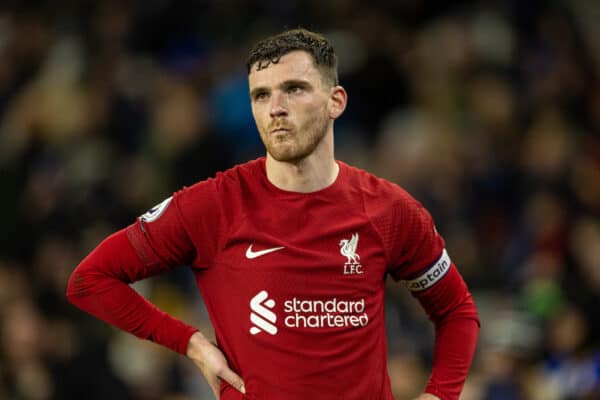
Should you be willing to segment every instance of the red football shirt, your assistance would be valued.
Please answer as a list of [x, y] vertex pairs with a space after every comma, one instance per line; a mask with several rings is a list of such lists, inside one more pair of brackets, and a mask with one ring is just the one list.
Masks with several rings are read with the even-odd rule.
[[[248, 399], [393, 399], [386, 364], [386, 336], [384, 316], [384, 281], [387, 274], [403, 282], [417, 295], [438, 290], [444, 280], [450, 282], [449, 271], [457, 275], [430, 216], [422, 206], [398, 186], [341, 162], [338, 178], [328, 187], [313, 193], [287, 192], [276, 187], [266, 179], [265, 160], [261, 158], [234, 168], [179, 192], [142, 216], [126, 230], [131, 243], [145, 266], [162, 269], [182, 264], [191, 265], [211, 319], [219, 345], [232, 367], [244, 380]], [[441, 301], [422, 302], [434, 321], [449, 310], [438, 311]], [[452, 286], [459, 286], [460, 301], [471, 301], [462, 279], [453, 277]], [[228, 385], [223, 385], [221, 399], [243, 399], [242, 395]], [[452, 377], [460, 392], [466, 371], [462, 370]], [[466, 350], [467, 369], [473, 350]]]

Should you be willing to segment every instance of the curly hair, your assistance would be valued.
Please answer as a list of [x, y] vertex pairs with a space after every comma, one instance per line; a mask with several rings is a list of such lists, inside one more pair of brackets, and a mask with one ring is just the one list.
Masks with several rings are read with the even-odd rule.
[[281, 57], [293, 51], [299, 50], [305, 51], [311, 55], [314, 63], [317, 68], [326, 82], [333, 86], [338, 85], [337, 57], [332, 46], [323, 35], [301, 28], [284, 31], [276, 35], [268, 37], [255, 44], [249, 53], [246, 63], [248, 74], [250, 74], [252, 67], [256, 64], [257, 71], [268, 67], [271, 63], [275, 64], [278, 63]]

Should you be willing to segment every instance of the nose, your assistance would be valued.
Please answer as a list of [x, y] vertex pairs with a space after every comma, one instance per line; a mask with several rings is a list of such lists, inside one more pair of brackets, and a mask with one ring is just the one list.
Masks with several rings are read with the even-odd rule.
[[287, 116], [288, 112], [287, 107], [285, 103], [285, 97], [282, 93], [274, 92], [271, 97], [271, 101], [270, 116], [275, 117]]

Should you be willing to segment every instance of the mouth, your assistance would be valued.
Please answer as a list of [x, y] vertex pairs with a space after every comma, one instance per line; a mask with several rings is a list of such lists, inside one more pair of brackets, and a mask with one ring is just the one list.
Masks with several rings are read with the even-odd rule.
[[280, 127], [278, 128], [273, 129], [269, 132], [272, 134], [284, 134], [291, 131], [289, 130], [291, 129], [287, 128]]

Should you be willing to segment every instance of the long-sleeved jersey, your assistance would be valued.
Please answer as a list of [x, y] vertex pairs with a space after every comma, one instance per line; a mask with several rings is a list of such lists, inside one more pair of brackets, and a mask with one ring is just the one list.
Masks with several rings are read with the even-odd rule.
[[467, 288], [451, 260], [427, 210], [398, 186], [339, 161], [339, 175], [332, 185], [312, 193], [287, 192], [276, 187], [266, 178], [264, 157], [232, 169], [180, 191], [147, 212], [132, 225], [108, 239], [86, 258], [72, 275], [68, 291], [69, 298], [81, 308], [125, 330], [184, 353], [193, 328], [154, 308], [126, 284], [182, 264], [191, 266], [214, 327], [218, 344], [231, 366], [245, 381], [246, 396], [223, 382], [221, 389], [221, 399], [337, 399], [393, 400], [386, 364], [386, 337], [384, 315], [384, 283], [387, 275], [403, 283], [419, 300], [437, 328], [433, 370], [426, 391], [445, 399], [457, 399], [473, 357], [478, 328], [476, 309]]

